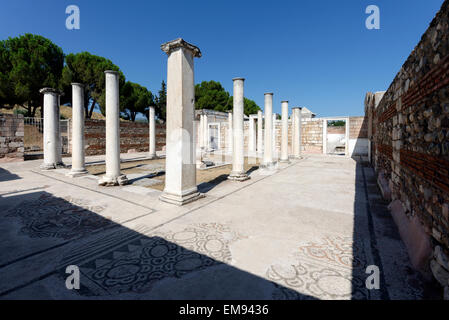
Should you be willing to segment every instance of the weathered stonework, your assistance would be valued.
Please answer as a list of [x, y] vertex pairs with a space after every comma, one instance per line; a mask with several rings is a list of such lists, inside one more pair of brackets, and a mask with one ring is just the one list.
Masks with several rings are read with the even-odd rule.
[[[373, 101], [373, 94], [369, 93], [365, 102], [367, 115], [372, 121], [369, 125], [372, 129], [372, 141], [373, 163], [378, 172], [382, 173], [388, 181], [393, 201], [398, 199], [402, 204], [406, 217], [411, 221], [417, 218], [422, 228], [424, 236], [417, 242], [430, 241], [433, 247], [447, 255], [449, 251], [449, 222], [447, 214], [449, 199], [449, 1], [445, 1], [442, 7], [417, 45], [402, 67], [377, 107]], [[432, 253], [420, 257], [418, 265], [430, 266], [436, 278], [441, 280], [442, 275], [449, 274], [447, 268], [436, 259], [431, 260]], [[417, 251], [416, 247], [406, 242], [412, 262]], [[408, 238], [407, 229], [400, 236]]]
[[[121, 153], [126, 153], [130, 150], [138, 152], [145, 152], [149, 151], [149, 144], [148, 123], [127, 122], [123, 121], [120, 124], [120, 149]], [[94, 120], [90, 119], [85, 121], [85, 140], [86, 150], [85, 148], [86, 155], [100, 155], [105, 154], [105, 120]], [[156, 151], [161, 151], [165, 146], [165, 124], [156, 124]]]
[[24, 161], [24, 120], [23, 115], [0, 114], [0, 162], [19, 161]]

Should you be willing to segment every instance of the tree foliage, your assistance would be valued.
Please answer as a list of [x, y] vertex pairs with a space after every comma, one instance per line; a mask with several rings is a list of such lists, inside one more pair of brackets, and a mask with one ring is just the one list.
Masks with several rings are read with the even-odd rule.
[[[222, 86], [219, 82], [213, 81], [203, 81], [202, 83], [195, 86], [195, 109], [206, 109], [224, 112], [228, 111], [233, 110], [233, 98]], [[260, 108], [254, 101], [244, 97], [244, 112], [246, 115], [255, 114]]]
[[156, 106], [155, 110], [156, 116], [160, 119], [164, 121], [166, 121], [166, 102], [167, 104], [166, 93], [167, 95], [166, 85], [164, 81], [162, 81], [161, 86], [161, 88], [158, 93], [158, 96], [155, 97], [155, 106]]
[[121, 104], [123, 109], [122, 113], [122, 117], [127, 120], [135, 121], [138, 113], [143, 113], [141, 114], [148, 115], [148, 106], [155, 106], [152, 93], [146, 88], [136, 83], [130, 82], [126, 82], [123, 88], [122, 93], [122, 97]]
[[64, 64], [64, 54], [62, 49], [49, 40], [39, 35], [26, 34], [21, 36], [0, 41], [0, 103], [12, 105], [17, 104], [23, 106], [27, 111], [27, 116], [34, 117], [36, 111], [42, 104], [42, 96], [38, 91], [44, 87], [60, 88], [60, 83], [61, 75]]
[[232, 109], [232, 101], [230, 104], [230, 96], [228, 92], [224, 89], [220, 83], [212, 80], [213, 81], [203, 81], [202, 83], [195, 86], [195, 109], [206, 109], [225, 112]]
[[71, 102], [71, 83], [75, 82], [85, 84], [84, 102], [86, 118], [91, 118], [93, 112], [95, 107], [99, 107], [103, 115], [105, 115], [105, 76], [104, 71], [108, 70], [119, 71], [119, 85], [121, 93], [122, 93], [125, 83], [125, 77], [118, 67], [109, 60], [103, 57], [93, 55], [87, 52], [84, 52], [76, 54], [70, 54], [66, 56], [66, 64], [62, 72], [62, 85], [66, 94], [61, 103]]

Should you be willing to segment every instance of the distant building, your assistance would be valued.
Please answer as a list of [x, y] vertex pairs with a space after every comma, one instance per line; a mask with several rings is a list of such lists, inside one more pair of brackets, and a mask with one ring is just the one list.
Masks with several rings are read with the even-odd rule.
[[302, 107], [301, 112], [302, 119], [303, 118], [315, 118], [316, 116], [316, 114], [312, 112], [312, 111], [305, 107]]

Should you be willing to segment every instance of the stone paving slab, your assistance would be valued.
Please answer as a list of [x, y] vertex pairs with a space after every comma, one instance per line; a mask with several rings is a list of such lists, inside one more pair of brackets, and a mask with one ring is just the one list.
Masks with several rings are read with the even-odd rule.
[[[351, 158], [315, 155], [282, 167], [270, 176], [260, 170], [252, 172], [250, 180], [240, 183], [226, 180], [208, 191], [205, 198], [183, 207], [177, 207], [158, 201], [159, 191], [146, 193], [145, 188], [133, 185], [113, 188], [98, 187], [94, 178], [66, 179], [62, 171], [41, 172], [29, 162], [23, 167], [7, 164], [0, 173], [0, 243], [8, 244], [8, 250], [0, 250], [0, 278], [9, 280], [0, 282], [0, 299], [293, 299], [420, 299], [428, 297], [425, 280], [411, 268], [404, 246], [384, 203], [379, 199], [372, 170]], [[81, 291], [72, 291], [65, 289], [66, 265], [78, 265], [81, 271]], [[368, 290], [365, 285], [367, 265], [378, 265], [382, 273], [381, 290]]]

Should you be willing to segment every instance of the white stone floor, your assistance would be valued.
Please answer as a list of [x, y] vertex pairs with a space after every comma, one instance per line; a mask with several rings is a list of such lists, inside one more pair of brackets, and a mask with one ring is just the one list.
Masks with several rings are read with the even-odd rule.
[[[424, 299], [433, 297], [427, 283], [412, 269], [403, 244], [376, 186], [372, 169], [353, 159], [339, 156], [305, 155], [304, 159], [281, 165], [275, 174], [258, 170], [251, 172], [251, 179], [244, 182], [223, 181], [208, 191], [205, 198], [180, 208], [158, 201], [159, 191], [135, 185], [109, 188], [99, 187], [94, 176], [72, 179], [65, 176], [66, 169], [39, 171], [40, 160], [0, 165], [0, 299], [386, 299]], [[81, 270], [81, 290], [68, 290], [65, 286], [65, 267], [76, 264]], [[380, 290], [367, 290], [365, 268], [370, 265], [377, 265], [381, 271]], [[123, 159], [144, 158], [145, 154], [122, 155]], [[102, 157], [89, 157], [87, 163], [101, 161]]]

